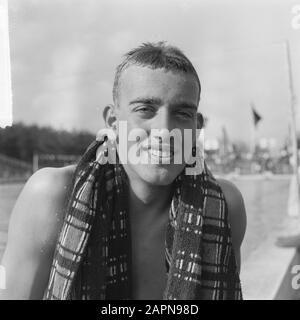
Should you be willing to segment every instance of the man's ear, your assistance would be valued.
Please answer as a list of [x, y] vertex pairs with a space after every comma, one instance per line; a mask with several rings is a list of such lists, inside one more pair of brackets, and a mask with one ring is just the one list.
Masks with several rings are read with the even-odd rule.
[[107, 128], [111, 128], [115, 129], [116, 127], [117, 118], [115, 112], [115, 106], [111, 104], [110, 104], [106, 106], [105, 107], [103, 111], [103, 116], [105, 123], [105, 124]]
[[199, 112], [197, 112], [197, 129], [202, 129], [204, 126], [204, 120], [203, 115]]

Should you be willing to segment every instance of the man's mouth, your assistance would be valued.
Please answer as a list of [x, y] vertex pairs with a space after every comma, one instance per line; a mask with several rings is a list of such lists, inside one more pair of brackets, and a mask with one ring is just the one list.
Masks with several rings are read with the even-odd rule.
[[152, 158], [162, 160], [167, 160], [171, 161], [174, 157], [174, 151], [171, 145], [163, 144], [159, 145], [152, 145], [146, 148], [143, 149], [148, 152], [151, 157]]
[[173, 158], [173, 153], [171, 152], [162, 151], [150, 149], [148, 151], [152, 156], [162, 158], [171, 158], [169, 159]]

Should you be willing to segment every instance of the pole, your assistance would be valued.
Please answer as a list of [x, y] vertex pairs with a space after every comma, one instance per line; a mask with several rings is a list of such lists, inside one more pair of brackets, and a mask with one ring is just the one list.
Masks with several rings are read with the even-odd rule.
[[39, 157], [38, 153], [34, 152], [33, 155], [33, 161], [32, 170], [34, 174], [38, 169], [39, 167]]
[[[295, 177], [296, 189], [297, 205], [299, 205], [300, 184], [298, 170], [299, 160], [297, 143], [297, 139], [296, 116], [296, 99], [294, 91], [293, 80], [291, 60], [290, 53], [290, 49], [288, 40], [285, 41], [286, 56], [288, 71], [289, 88], [290, 94], [290, 120], [291, 136], [292, 144], [293, 162], [292, 160], [293, 170]], [[299, 212], [296, 214], [299, 215]]]
[[[252, 125], [251, 140], [251, 149], [252, 159], [256, 158], [255, 157], [256, 145], [257, 140], [256, 137], [256, 128], [255, 124]], [[252, 110], [251, 111], [252, 113]]]

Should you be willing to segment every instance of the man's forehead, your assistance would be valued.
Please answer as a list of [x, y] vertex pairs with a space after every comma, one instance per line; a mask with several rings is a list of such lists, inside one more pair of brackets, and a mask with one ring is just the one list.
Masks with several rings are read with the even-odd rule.
[[132, 65], [125, 69], [120, 77], [119, 88], [120, 91], [124, 91], [127, 93], [142, 90], [140, 89], [151, 91], [151, 89], [156, 90], [160, 88], [163, 90], [169, 87], [175, 88], [181, 92], [181, 95], [184, 91], [188, 95], [197, 96], [199, 92], [199, 86], [196, 79], [194, 75], [189, 73], [185, 73], [180, 71], [167, 70], [162, 68], [158, 69], [154, 69], [149, 67]]
[[124, 80], [126, 81], [129, 77], [131, 79], [135, 78], [139, 79], [158, 78], [163, 78], [167, 76], [187, 81], [192, 80], [192, 81], [196, 80], [194, 75], [190, 73], [188, 73], [178, 70], [168, 70], [164, 68], [153, 68], [150, 66], [130, 65], [123, 70], [120, 79], [121, 81]]

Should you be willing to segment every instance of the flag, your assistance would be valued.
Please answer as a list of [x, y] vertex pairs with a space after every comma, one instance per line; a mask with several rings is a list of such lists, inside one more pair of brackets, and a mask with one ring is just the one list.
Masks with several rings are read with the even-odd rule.
[[252, 106], [252, 111], [255, 128], [257, 126], [258, 122], [262, 119], [261, 115], [259, 115], [257, 111], [255, 109], [253, 105], [252, 103], [251, 108]]

